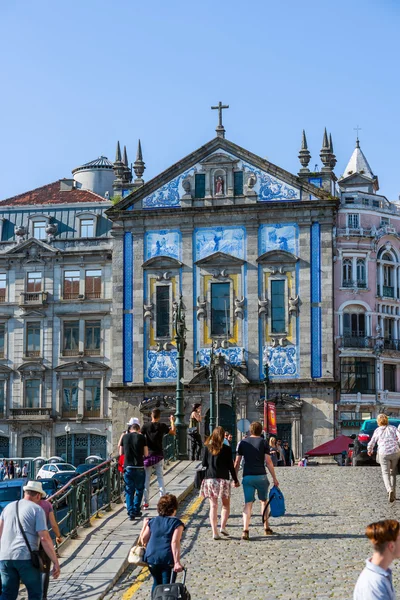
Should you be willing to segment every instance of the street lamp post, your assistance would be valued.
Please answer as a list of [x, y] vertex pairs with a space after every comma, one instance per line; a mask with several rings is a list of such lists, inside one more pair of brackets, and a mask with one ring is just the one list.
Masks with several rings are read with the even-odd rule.
[[177, 350], [177, 371], [176, 394], [176, 404], [175, 421], [177, 432], [178, 459], [182, 460], [187, 460], [188, 456], [187, 449], [187, 426], [184, 420], [184, 360], [186, 344], [185, 335], [186, 330], [184, 308], [182, 297], [181, 295], [177, 306], [176, 306], [174, 323], [175, 329], [175, 339]]
[[209, 394], [210, 398], [209, 402], [210, 406], [209, 411], [209, 432], [210, 436], [216, 425], [215, 404], [216, 394], [214, 384], [214, 380], [215, 366], [214, 361], [215, 357], [213, 344], [212, 343], [210, 354], [209, 377], [209, 383], [210, 389]]
[[70, 424], [66, 424], [65, 426], [66, 438], [66, 461], [68, 464], [68, 436], [71, 430], [71, 429], [69, 425]]
[[237, 436], [237, 425], [236, 404], [235, 383], [235, 379], [236, 375], [231, 366], [229, 372], [228, 377], [231, 387], [231, 395], [232, 417], [232, 453], [235, 457], [236, 454]]
[[269, 373], [269, 367], [267, 361], [264, 365], [264, 429], [265, 433], [268, 433], [268, 408], [267, 404], [268, 400], [268, 395]]

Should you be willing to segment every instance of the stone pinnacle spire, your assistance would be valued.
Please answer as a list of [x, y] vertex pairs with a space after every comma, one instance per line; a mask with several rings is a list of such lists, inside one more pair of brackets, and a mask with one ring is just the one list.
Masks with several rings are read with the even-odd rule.
[[307, 141], [305, 131], [303, 128], [302, 134], [302, 138], [301, 147], [298, 157], [302, 166], [301, 172], [309, 172], [308, 165], [311, 159], [311, 155], [308, 149]]
[[115, 161], [113, 164], [113, 169], [115, 174], [116, 180], [122, 182], [124, 178], [125, 170], [125, 166], [121, 159], [121, 153], [120, 144], [118, 140], [117, 144]]
[[142, 178], [145, 168], [145, 164], [143, 160], [141, 145], [140, 139], [139, 138], [138, 143], [136, 158], [135, 162], [133, 164], [133, 168], [136, 175], [135, 184], [139, 184], [141, 185], [145, 182]]
[[120, 143], [118, 140], [117, 145], [116, 152], [115, 163], [120, 162], [121, 162], [121, 154]]
[[332, 169], [334, 169], [337, 162], [336, 156], [335, 156], [333, 148], [332, 136], [330, 133], [329, 138], [329, 144], [331, 155], [331, 161], [330, 165]]
[[331, 170], [331, 161], [332, 155], [329, 142], [328, 140], [328, 136], [326, 128], [325, 127], [324, 132], [322, 147], [320, 153], [320, 157], [323, 164], [323, 169], [330, 170]]
[[123, 158], [123, 162], [126, 168], [127, 166], [128, 168], [128, 160], [126, 147], [124, 144]]

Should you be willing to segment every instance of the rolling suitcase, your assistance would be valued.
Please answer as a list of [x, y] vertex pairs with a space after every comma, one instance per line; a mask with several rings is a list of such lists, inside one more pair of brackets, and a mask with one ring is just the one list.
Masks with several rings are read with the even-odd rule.
[[[180, 583], [161, 584], [156, 587], [152, 595], [152, 600], [191, 600], [191, 596], [187, 589], [185, 584], [186, 580], [186, 567], [183, 572], [183, 581]], [[173, 575], [173, 571], [171, 574], [171, 580]]]

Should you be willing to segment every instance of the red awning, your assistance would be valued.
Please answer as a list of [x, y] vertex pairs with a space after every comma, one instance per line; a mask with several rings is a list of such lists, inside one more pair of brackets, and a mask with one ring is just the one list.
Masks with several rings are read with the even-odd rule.
[[307, 452], [306, 451], [306, 456], [328, 456], [333, 455], [340, 454], [344, 451], [347, 451], [350, 443], [353, 443], [353, 439], [344, 435], [342, 435], [317, 447]]

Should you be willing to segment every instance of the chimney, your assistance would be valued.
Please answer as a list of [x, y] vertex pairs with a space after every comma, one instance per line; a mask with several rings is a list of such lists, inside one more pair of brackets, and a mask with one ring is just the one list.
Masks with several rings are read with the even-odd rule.
[[75, 183], [74, 179], [67, 179], [65, 178], [60, 180], [60, 191], [70, 191], [75, 188]]

